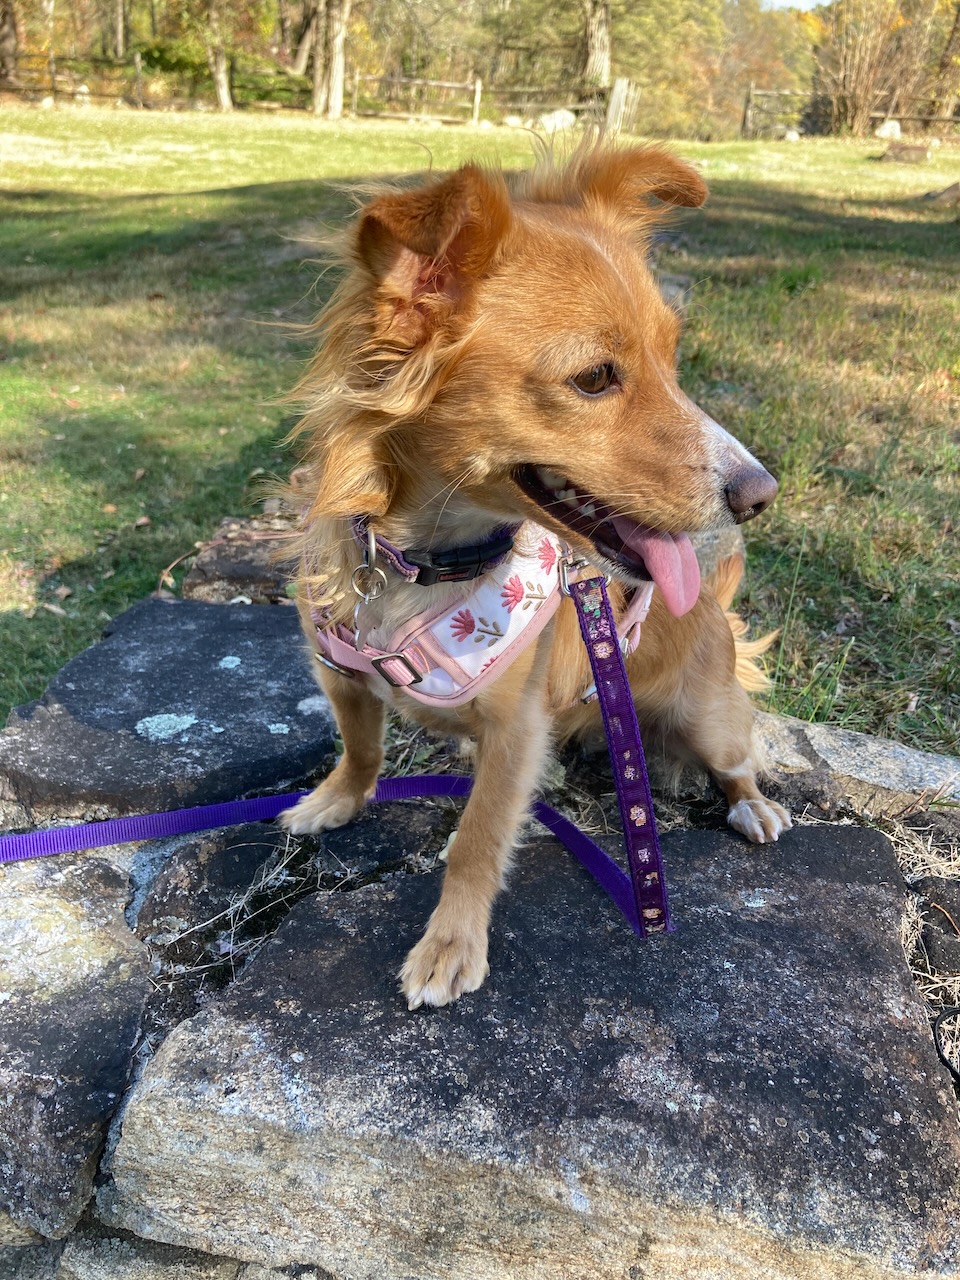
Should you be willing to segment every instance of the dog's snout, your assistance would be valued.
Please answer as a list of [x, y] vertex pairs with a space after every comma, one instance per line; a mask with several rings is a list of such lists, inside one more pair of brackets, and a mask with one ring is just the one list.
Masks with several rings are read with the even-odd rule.
[[737, 524], [742, 524], [759, 514], [771, 504], [777, 494], [778, 484], [774, 477], [758, 464], [742, 467], [729, 479], [724, 489], [725, 498]]

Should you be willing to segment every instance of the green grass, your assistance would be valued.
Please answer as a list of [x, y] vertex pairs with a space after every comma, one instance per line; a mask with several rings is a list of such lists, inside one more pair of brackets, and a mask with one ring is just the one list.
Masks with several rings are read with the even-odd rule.
[[[515, 132], [314, 121], [308, 118], [3, 109], [0, 123], [0, 711], [36, 696], [65, 659], [96, 639], [105, 620], [150, 590], [165, 566], [210, 534], [221, 516], [253, 510], [264, 472], [283, 471], [292, 461], [279, 450], [286, 412], [279, 403], [307, 354], [288, 327], [311, 317], [328, 286], [306, 262], [317, 227], [343, 219], [351, 205], [343, 187], [375, 175], [448, 167], [472, 157], [526, 164], [531, 140]], [[955, 181], [957, 153], [944, 150], [923, 170], [874, 162], [882, 147], [825, 141], [799, 144], [681, 144], [677, 150], [702, 164], [713, 191], [706, 211], [683, 218], [659, 256], [663, 270], [691, 275], [695, 285], [683, 345], [682, 374], [689, 390], [779, 474], [782, 497], [748, 532], [751, 568], [742, 605], [758, 626], [784, 626], [775, 659], [778, 708], [950, 752], [959, 749], [960, 495], [958, 228], [951, 213], [916, 201], [917, 194]]]

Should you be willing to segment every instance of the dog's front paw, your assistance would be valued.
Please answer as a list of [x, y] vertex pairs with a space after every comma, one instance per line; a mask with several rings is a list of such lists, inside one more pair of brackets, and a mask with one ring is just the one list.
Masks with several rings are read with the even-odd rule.
[[282, 812], [278, 817], [279, 824], [291, 834], [314, 834], [341, 826], [352, 820], [363, 807], [369, 794], [344, 787], [332, 776], [322, 783], [312, 792], [300, 799], [296, 805]]
[[732, 806], [727, 815], [728, 824], [754, 843], [767, 843], [777, 841], [782, 832], [792, 827], [791, 817], [787, 810], [776, 802], [761, 796], [757, 799], [741, 800]]
[[478, 989], [489, 974], [487, 959], [487, 935], [485, 929], [451, 935], [431, 924], [423, 938], [409, 953], [399, 975], [402, 990], [411, 1011], [423, 1005], [438, 1007], [451, 1003], [464, 993]]

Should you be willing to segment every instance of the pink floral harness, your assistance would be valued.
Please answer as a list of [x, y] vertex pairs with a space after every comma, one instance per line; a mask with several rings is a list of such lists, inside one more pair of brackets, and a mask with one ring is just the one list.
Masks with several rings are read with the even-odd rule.
[[[321, 610], [313, 608], [317, 658], [345, 674], [376, 674], [393, 687], [402, 687], [415, 700], [433, 707], [455, 707], [471, 700], [533, 642], [556, 612], [562, 598], [561, 567], [570, 557], [570, 549], [545, 528], [527, 521], [518, 532], [514, 552], [477, 580], [468, 598], [419, 614], [391, 636], [388, 649], [380, 649], [359, 640], [350, 629], [331, 623]], [[648, 613], [653, 583], [634, 594], [616, 627], [622, 650], [631, 653], [640, 639], [640, 628]], [[588, 689], [585, 700], [595, 695]]]

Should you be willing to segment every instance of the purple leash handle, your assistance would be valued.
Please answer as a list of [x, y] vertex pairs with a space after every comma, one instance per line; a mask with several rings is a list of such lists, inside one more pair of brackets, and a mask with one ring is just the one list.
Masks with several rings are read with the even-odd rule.
[[604, 725], [622, 822], [640, 936], [662, 931], [673, 932], [653, 804], [637, 719], [613, 615], [603, 577], [593, 577], [566, 585], [576, 608], [582, 636], [589, 657]]
[[[167, 812], [134, 816], [0, 837], [0, 863], [86, 850], [137, 840], [166, 838], [244, 822], [270, 820], [308, 793], [301, 791]], [[574, 823], [543, 802], [535, 802], [534, 815], [563, 843], [613, 900], [637, 934], [642, 935], [630, 879], [603, 849], [576, 827]], [[426, 775], [417, 777], [380, 780], [372, 801], [381, 802], [440, 796], [467, 797], [474, 780], [460, 775]]]

